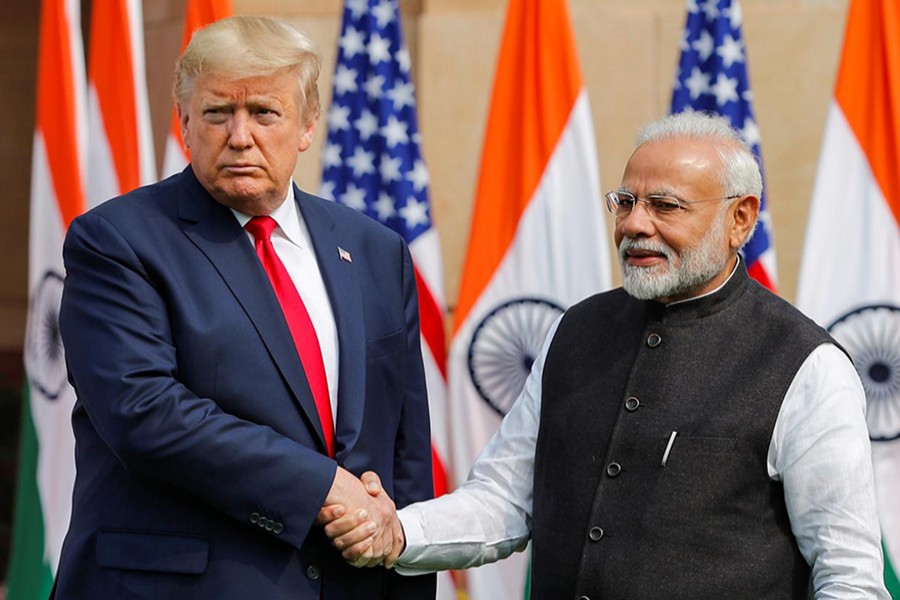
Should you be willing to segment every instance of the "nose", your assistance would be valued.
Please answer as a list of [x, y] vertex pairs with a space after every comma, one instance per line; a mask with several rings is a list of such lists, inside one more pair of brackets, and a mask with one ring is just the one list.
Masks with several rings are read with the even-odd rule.
[[648, 202], [642, 200], [635, 203], [631, 211], [616, 219], [616, 232], [629, 238], [644, 237], [651, 237], [655, 232], [655, 222]]
[[238, 110], [232, 116], [228, 142], [231, 147], [235, 149], [245, 149], [250, 147], [254, 144], [251, 128], [251, 121], [249, 116], [246, 112]]

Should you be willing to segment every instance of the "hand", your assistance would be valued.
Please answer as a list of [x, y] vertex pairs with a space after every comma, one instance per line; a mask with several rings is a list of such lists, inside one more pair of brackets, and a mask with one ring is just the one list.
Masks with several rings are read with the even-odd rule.
[[383, 489], [377, 475], [372, 472], [364, 474], [361, 481], [345, 470], [339, 467], [335, 480], [317, 519], [317, 524], [325, 525], [325, 532], [349, 563], [358, 567], [370, 567], [383, 564], [390, 569], [403, 548], [404, 538], [401, 526], [396, 517], [395, 505]]

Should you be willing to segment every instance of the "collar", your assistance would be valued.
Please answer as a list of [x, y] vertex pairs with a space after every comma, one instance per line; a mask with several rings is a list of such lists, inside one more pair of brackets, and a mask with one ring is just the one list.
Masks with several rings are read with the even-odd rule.
[[651, 320], [672, 321], [678, 321], [689, 320], [704, 317], [723, 310], [739, 298], [747, 287], [749, 279], [743, 259], [738, 254], [738, 259], [731, 273], [726, 281], [714, 290], [695, 297], [670, 303], [666, 305], [652, 300], [644, 302], [647, 314]]
[[[269, 216], [276, 221], [281, 232], [289, 241], [299, 247], [304, 247], [304, 238], [301, 224], [302, 216], [298, 210], [295, 198], [293, 181], [291, 181], [287, 195], [284, 200]], [[246, 225], [252, 217], [236, 210], [230, 209], [242, 228]]]

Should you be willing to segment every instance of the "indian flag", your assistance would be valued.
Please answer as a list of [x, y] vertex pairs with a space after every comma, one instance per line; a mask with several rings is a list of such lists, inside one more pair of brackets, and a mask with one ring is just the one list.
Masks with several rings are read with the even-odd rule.
[[851, 0], [842, 58], [824, 137], [806, 235], [797, 296], [798, 307], [828, 329], [852, 356], [867, 394], [867, 419], [870, 432], [885, 556], [885, 580], [894, 598], [900, 598], [897, 570], [900, 566], [900, 373], [900, 5], [894, 0]]
[[89, 130], [87, 196], [88, 209], [139, 186], [155, 182], [157, 178], [148, 103], [145, 70], [142, 9], [141, 0], [107, 0], [93, 3], [89, 44], [88, 79], [88, 122]]
[[[517, 397], [550, 325], [570, 304], [610, 286], [610, 259], [603, 215], [593, 126], [565, 0], [511, 0], [508, 7], [490, 108], [466, 261], [457, 305], [448, 367], [449, 375], [452, 462], [456, 481], [463, 481], [473, 462]], [[468, 593], [472, 600], [522, 599], [526, 586], [527, 552], [467, 572]]]
[[37, 103], [31, 179], [31, 212], [29, 236], [29, 307], [24, 359], [28, 383], [24, 398], [12, 549], [7, 596], [10, 600], [36, 600], [49, 594], [71, 510], [71, 492], [74, 479], [74, 440], [70, 423], [75, 391], [67, 384], [62, 344], [58, 331], [58, 313], [63, 281], [62, 244], [67, 226], [85, 207], [84, 182], [86, 139], [85, 78], [79, 0], [43, 0], [41, 12], [37, 84]]
[[[182, 53], [189, 43], [194, 31], [218, 20], [233, 15], [232, 0], [187, 0], [181, 46]], [[162, 178], [178, 173], [186, 167], [189, 162], [189, 154], [181, 137], [180, 124], [175, 108], [173, 107], [169, 130], [167, 137], [161, 175]]]

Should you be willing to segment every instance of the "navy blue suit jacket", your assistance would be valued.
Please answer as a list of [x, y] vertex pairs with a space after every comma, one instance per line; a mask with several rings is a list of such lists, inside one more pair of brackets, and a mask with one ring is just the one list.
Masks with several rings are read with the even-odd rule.
[[[339, 464], [357, 475], [374, 469], [399, 506], [432, 497], [429, 421], [420, 347], [415, 280], [409, 251], [400, 237], [360, 213], [294, 189], [299, 208], [307, 224], [332, 306], [339, 337], [339, 395], [336, 420], [336, 459], [328, 458], [315, 405], [279, 304], [251, 243], [231, 212], [208, 194], [188, 167], [183, 173], [107, 202], [73, 221], [63, 246], [67, 274], [59, 320], [71, 379], [78, 395], [73, 415], [77, 468], [71, 524], [63, 547], [57, 578], [57, 599], [315, 599], [434, 598], [434, 577], [404, 578], [380, 568], [360, 570], [347, 566], [313, 523]], [[338, 246], [350, 253], [351, 262], [340, 256]]]

